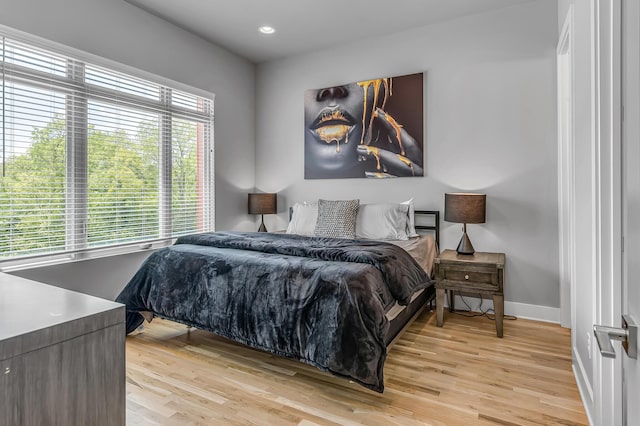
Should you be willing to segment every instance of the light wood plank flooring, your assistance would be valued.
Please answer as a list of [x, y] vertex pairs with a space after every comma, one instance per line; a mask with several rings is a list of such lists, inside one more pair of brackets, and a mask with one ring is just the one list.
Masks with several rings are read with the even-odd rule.
[[495, 323], [485, 318], [469, 318], [445, 312], [444, 328], [435, 327], [435, 312], [424, 312], [389, 352], [385, 368], [385, 393], [379, 394], [301, 363], [247, 348], [211, 334], [167, 321], [155, 319], [142, 334], [127, 337], [127, 424], [132, 425], [142, 424], [271, 425], [356, 425], [588, 425], [571, 368], [570, 332], [556, 325], [524, 320], [505, 321], [503, 340], [495, 337]]

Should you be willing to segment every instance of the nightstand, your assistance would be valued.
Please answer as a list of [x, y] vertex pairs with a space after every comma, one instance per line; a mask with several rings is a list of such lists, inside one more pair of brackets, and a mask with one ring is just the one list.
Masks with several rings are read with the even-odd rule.
[[503, 337], [504, 301], [503, 290], [505, 257], [505, 253], [495, 253], [477, 252], [472, 255], [460, 255], [454, 250], [445, 250], [435, 260], [437, 326], [442, 327], [443, 321], [445, 291], [452, 291], [452, 301], [454, 292], [474, 293], [486, 296], [492, 296], [494, 306], [497, 336]]

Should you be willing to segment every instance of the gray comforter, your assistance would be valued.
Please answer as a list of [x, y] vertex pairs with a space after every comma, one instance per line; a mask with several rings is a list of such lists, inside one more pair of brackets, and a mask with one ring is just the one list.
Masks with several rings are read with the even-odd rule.
[[426, 274], [410, 255], [393, 244], [369, 241], [303, 237], [295, 235], [259, 233], [217, 232], [180, 237], [174, 245], [157, 251], [150, 256], [116, 299], [127, 306], [127, 333], [134, 330], [143, 322], [140, 311], [150, 311], [158, 316], [194, 326], [268, 352], [302, 361], [337, 375], [347, 377], [375, 391], [383, 392], [383, 366], [386, 355], [385, 336], [388, 326], [384, 310], [396, 301], [406, 305], [414, 292], [432, 284]]

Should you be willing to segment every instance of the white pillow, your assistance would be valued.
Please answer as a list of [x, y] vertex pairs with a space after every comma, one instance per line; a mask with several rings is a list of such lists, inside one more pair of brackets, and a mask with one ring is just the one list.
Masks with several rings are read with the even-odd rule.
[[408, 237], [411, 238], [419, 236], [415, 229], [415, 210], [413, 200], [413, 198], [401, 203], [401, 204], [409, 206], [408, 213], [407, 229], [406, 232]]
[[409, 204], [385, 203], [378, 204], [364, 204], [359, 206], [356, 222], [356, 238], [363, 238], [381, 240], [407, 240], [408, 216]]
[[292, 216], [286, 231], [287, 234], [296, 234], [308, 236], [313, 236], [316, 225], [318, 213], [318, 207], [317, 202], [303, 202], [301, 203], [296, 203], [292, 208]]

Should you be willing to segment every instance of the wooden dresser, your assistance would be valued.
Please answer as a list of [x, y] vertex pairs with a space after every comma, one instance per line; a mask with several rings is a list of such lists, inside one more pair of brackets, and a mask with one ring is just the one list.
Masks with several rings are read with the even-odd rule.
[[0, 425], [33, 425], [44, 424], [67, 425], [125, 425], [125, 307], [120, 304], [10, 275], [0, 273], [0, 395]]

